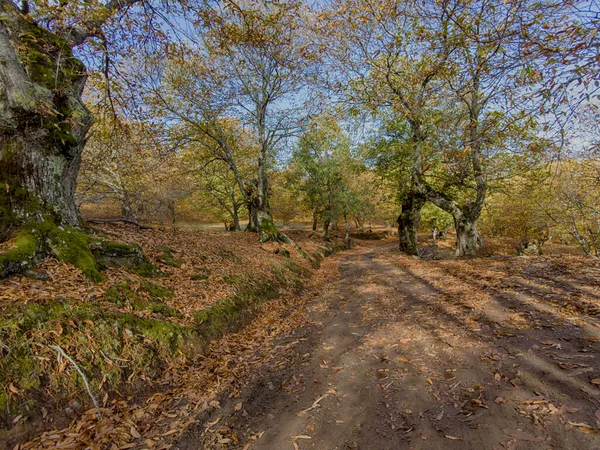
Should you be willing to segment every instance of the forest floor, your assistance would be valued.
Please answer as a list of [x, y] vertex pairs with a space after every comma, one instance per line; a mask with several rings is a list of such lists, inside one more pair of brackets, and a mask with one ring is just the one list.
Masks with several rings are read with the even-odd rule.
[[249, 449], [375, 449], [529, 449], [533, 447], [563, 449], [596, 449], [600, 447], [600, 326], [600, 266], [586, 259], [569, 257], [482, 258], [469, 260], [425, 261], [400, 255], [393, 242], [355, 249], [339, 258], [339, 275], [321, 288], [308, 303], [308, 323], [278, 337], [276, 347], [285, 349], [253, 375], [244, 387], [197, 420], [173, 447], [181, 450], [234, 448]]
[[[76, 416], [62, 428], [55, 428], [16, 448], [117, 449], [256, 449], [291, 450], [316, 449], [528, 449], [534, 447], [561, 449], [600, 449], [600, 263], [578, 256], [493, 257], [466, 259], [424, 260], [400, 254], [395, 240], [358, 241], [353, 249], [326, 258], [302, 292], [286, 290], [244, 328], [212, 342], [207, 351], [164, 370], [149, 393], [103, 404], [104, 419], [99, 421], [93, 408]], [[190, 307], [180, 300], [192, 296], [193, 285], [171, 276], [161, 283], [180, 293], [169, 301], [175, 309]], [[176, 255], [184, 262], [182, 270], [192, 272], [192, 255], [175, 241]], [[234, 250], [253, 265], [249, 244]], [[223, 276], [237, 267], [222, 266]], [[214, 294], [218, 293], [219, 278], [215, 280]], [[274, 250], [265, 247], [265, 256]]]

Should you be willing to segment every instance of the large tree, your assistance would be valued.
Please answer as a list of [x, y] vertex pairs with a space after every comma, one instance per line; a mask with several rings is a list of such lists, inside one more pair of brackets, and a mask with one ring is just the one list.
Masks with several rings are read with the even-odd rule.
[[[447, 59], [447, 48], [428, 38], [432, 29], [443, 31], [447, 20], [447, 14], [440, 14], [425, 21], [420, 14], [421, 6], [415, 1], [400, 2], [389, 0], [377, 3], [354, 0], [336, 0], [329, 12], [327, 23], [336, 39], [331, 44], [331, 56], [328, 60], [333, 72], [334, 87], [343, 90], [344, 96], [351, 105], [359, 105], [379, 116], [386, 116], [397, 122], [407, 123], [405, 148], [410, 146], [410, 151], [406, 153], [410, 160], [411, 172], [410, 181], [399, 197], [402, 203], [401, 212], [398, 218], [400, 243], [400, 250], [414, 255], [418, 254], [417, 237], [420, 220], [420, 211], [426, 200], [424, 193], [418, 187], [418, 176], [426, 166], [425, 157], [431, 112], [439, 102], [440, 79]], [[434, 2], [426, 2], [427, 6], [439, 11], [439, 6]]]
[[144, 35], [150, 40], [163, 34], [160, 27], [150, 26], [150, 20], [160, 3], [143, 2], [139, 0], [93, 0], [66, 2], [22, 1], [19, 7], [10, 0], [0, 0], [0, 182], [3, 187], [0, 194], [0, 235], [2, 239], [14, 238], [7, 251], [0, 258], [0, 277], [22, 271], [39, 257], [49, 253], [61, 259], [72, 262], [93, 278], [98, 278], [98, 267], [89, 247], [90, 240], [83, 234], [74, 196], [77, 177], [88, 132], [93, 122], [93, 116], [82, 100], [89, 68], [109, 73], [117, 55], [115, 45], [123, 50], [131, 42], [125, 38]]

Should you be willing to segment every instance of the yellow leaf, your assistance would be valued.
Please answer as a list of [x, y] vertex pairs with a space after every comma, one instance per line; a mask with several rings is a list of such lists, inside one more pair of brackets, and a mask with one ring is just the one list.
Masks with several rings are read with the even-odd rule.
[[138, 431], [133, 425], [130, 430], [130, 434], [135, 438], [138, 439], [142, 437], [140, 433]]
[[446, 438], [452, 440], [464, 440], [461, 438], [449, 435], [445, 435]]

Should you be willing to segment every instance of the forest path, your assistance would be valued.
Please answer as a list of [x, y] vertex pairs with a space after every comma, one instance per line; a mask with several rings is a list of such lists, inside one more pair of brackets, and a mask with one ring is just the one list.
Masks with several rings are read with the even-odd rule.
[[191, 426], [173, 448], [181, 450], [194, 449], [366, 449], [528, 449], [533, 447], [561, 449], [600, 449], [600, 437], [596, 434], [600, 417], [600, 392], [593, 381], [600, 376], [600, 331], [596, 318], [566, 314], [555, 305], [541, 299], [548, 286], [502, 286], [466, 272], [462, 261], [421, 261], [398, 254], [392, 242], [372, 247], [355, 249], [339, 260], [340, 277], [323, 287], [309, 304], [311, 323], [279, 338], [281, 345], [292, 345], [295, 352], [273, 360], [250, 379], [243, 390], [221, 403], [221, 407]]

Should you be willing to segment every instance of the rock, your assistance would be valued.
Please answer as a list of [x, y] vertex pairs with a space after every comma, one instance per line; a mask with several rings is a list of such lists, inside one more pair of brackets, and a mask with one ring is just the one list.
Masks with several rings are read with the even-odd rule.
[[31, 269], [26, 269], [23, 274], [25, 277], [41, 281], [46, 281], [50, 279], [50, 275], [44, 272], [38, 271]]

